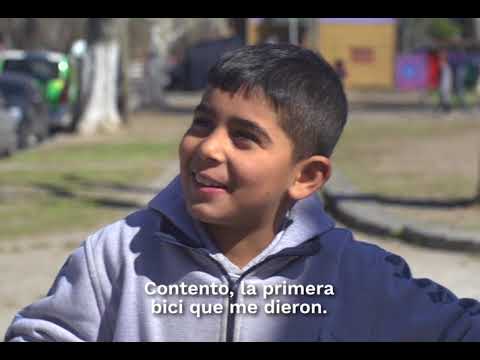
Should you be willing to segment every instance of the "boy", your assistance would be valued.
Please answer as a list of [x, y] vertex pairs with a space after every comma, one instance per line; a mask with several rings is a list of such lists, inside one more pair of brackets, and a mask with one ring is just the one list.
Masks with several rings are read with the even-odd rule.
[[138, 211], [92, 235], [72, 255], [63, 267], [47, 296], [19, 312], [6, 334], [7, 341], [289, 341], [384, 340], [480, 340], [480, 305], [474, 300], [457, 298], [446, 289], [426, 279], [413, 279], [404, 260], [375, 246], [353, 240], [351, 231], [335, 228], [316, 195], [331, 173], [330, 156], [347, 119], [347, 101], [340, 82], [333, 69], [321, 58], [311, 51], [287, 44], [243, 47], [226, 55], [209, 73], [209, 85], [194, 114], [193, 122], [180, 143], [180, 175], [151, 201], [148, 208]]

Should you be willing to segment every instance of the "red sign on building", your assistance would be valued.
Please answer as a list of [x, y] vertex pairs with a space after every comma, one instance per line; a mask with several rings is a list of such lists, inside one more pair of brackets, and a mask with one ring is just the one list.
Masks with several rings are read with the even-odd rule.
[[373, 48], [365, 47], [353, 47], [351, 48], [350, 49], [350, 53], [351, 61], [357, 63], [367, 63], [365, 64], [371, 63], [375, 61], [375, 55], [374, 50]]

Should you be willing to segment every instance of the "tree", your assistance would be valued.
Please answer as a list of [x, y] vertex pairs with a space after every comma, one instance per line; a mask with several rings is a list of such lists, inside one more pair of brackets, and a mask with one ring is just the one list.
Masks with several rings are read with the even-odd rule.
[[145, 65], [146, 67], [146, 74], [145, 79], [147, 91], [143, 100], [147, 105], [161, 105], [165, 102], [164, 95], [164, 89], [169, 82], [168, 67], [168, 57], [171, 49], [175, 42], [190, 32], [198, 34], [203, 34], [208, 33], [207, 29], [198, 28], [198, 24], [205, 24], [210, 25], [211, 21], [204, 19], [192, 19], [184, 18], [180, 19], [174, 18], [150, 18], [151, 25], [150, 32], [150, 44], [149, 55]]
[[436, 40], [446, 42], [453, 40], [461, 35], [462, 31], [459, 25], [453, 21], [447, 18], [433, 18], [430, 23], [428, 28], [428, 32], [431, 37]]
[[4, 34], [6, 45], [10, 48], [29, 50], [43, 50], [58, 51], [67, 53], [74, 40], [84, 37], [86, 19], [82, 18], [0, 18], [0, 32]]
[[425, 21], [429, 19], [409, 18], [398, 18], [398, 47], [401, 53], [407, 53], [420, 46], [424, 44], [427, 37], [425, 27]]
[[122, 30], [122, 26], [126, 26], [126, 19], [102, 18], [89, 18], [87, 22], [87, 41], [89, 49], [85, 69], [83, 70], [88, 72], [90, 81], [89, 92], [89, 96], [86, 102], [86, 106], [79, 121], [77, 129], [80, 134], [90, 134], [102, 131], [112, 132], [118, 129], [121, 123], [121, 119], [118, 110], [118, 85], [120, 70], [120, 44], [119, 37]]

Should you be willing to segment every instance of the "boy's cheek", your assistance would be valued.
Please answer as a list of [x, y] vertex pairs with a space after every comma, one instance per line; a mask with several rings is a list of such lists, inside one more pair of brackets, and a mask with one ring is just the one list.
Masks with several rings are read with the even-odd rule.
[[182, 154], [190, 153], [194, 149], [196, 141], [197, 142], [198, 142], [195, 138], [187, 134], [185, 134], [182, 138], [179, 145], [179, 153]]
[[188, 151], [188, 148], [185, 139], [182, 139], [182, 140], [179, 145], [178, 149], [178, 153], [180, 157], [181, 161], [184, 156], [185, 156]]

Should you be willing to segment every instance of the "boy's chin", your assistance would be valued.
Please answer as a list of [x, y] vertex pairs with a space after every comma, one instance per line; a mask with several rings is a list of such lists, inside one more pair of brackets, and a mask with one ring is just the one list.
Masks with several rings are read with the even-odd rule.
[[222, 215], [217, 212], [213, 211], [206, 206], [202, 204], [196, 204], [188, 207], [188, 211], [193, 218], [201, 222], [209, 224], [217, 224], [219, 225], [227, 223], [226, 219]]

